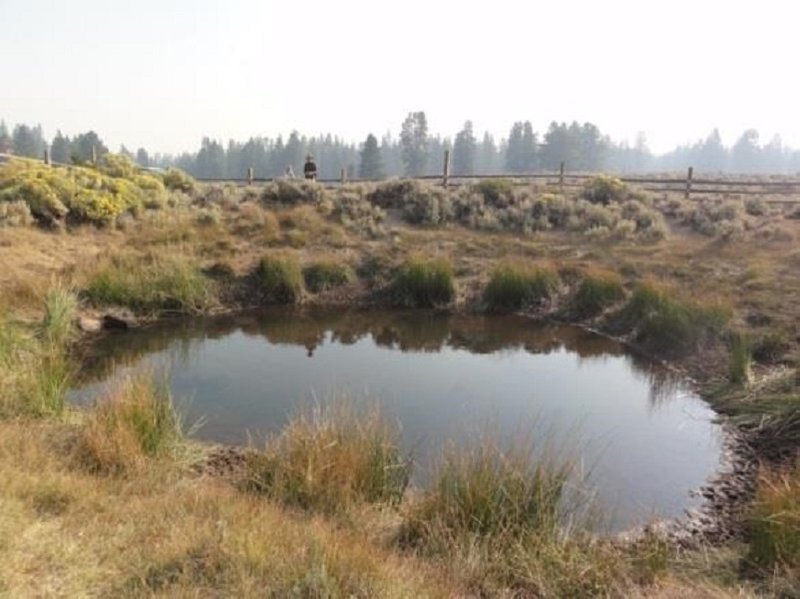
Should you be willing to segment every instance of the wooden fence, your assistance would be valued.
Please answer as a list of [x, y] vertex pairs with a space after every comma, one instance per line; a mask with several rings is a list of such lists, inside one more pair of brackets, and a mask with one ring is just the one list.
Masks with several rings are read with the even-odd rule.
[[[768, 174], [761, 179], [748, 179], [734, 176], [713, 178], [704, 176], [695, 178], [693, 167], [688, 167], [685, 178], [673, 175], [615, 176], [620, 180], [651, 192], [678, 193], [689, 199], [693, 196], [711, 194], [727, 196], [738, 195], [771, 196], [763, 200], [768, 203], [789, 204], [800, 203], [800, 179]], [[563, 161], [558, 171], [521, 174], [507, 174], [454, 175], [450, 170], [450, 152], [445, 150], [442, 174], [417, 176], [409, 179], [439, 183], [445, 187], [455, 187], [489, 179], [504, 179], [518, 185], [525, 185], [535, 181], [556, 189], [583, 187], [589, 179], [596, 177], [600, 173], [568, 172]], [[244, 179], [218, 178], [198, 178], [199, 181], [256, 184], [270, 182], [281, 178], [259, 178], [254, 176], [254, 170], [249, 168]], [[332, 188], [348, 183], [376, 183], [386, 179], [347, 178], [346, 171], [342, 169], [339, 179], [317, 179], [318, 182]]]
[[[756, 179], [747, 179], [734, 176], [713, 178], [707, 177], [694, 178], [694, 168], [689, 166], [685, 177], [670, 175], [628, 176], [624, 175], [616, 176], [621, 180], [651, 192], [678, 193], [688, 199], [695, 195], [712, 194], [726, 196], [740, 195], [769, 196], [763, 200], [768, 203], [785, 204], [800, 203], [800, 179], [774, 175]], [[518, 185], [525, 185], [535, 181], [558, 190], [584, 186], [587, 180], [596, 177], [598, 173], [568, 172], [566, 163], [562, 161], [558, 171], [521, 174], [506, 174], [455, 175], [450, 172], [450, 152], [445, 150], [442, 174], [410, 177], [415, 180], [436, 182], [445, 187], [455, 187], [489, 179], [504, 179]], [[251, 185], [270, 182], [281, 178], [262, 178], [254, 176], [254, 169], [250, 166], [242, 179], [228, 178], [196, 178], [202, 182], [234, 183]], [[348, 178], [345, 169], [341, 169], [339, 179], [318, 179], [318, 182], [329, 187], [336, 187], [348, 183], [376, 183], [386, 179]], [[0, 164], [14, 157], [10, 155], [0, 154]], [[46, 150], [43, 159], [45, 164], [53, 164]], [[94, 151], [92, 163], [97, 161]]]

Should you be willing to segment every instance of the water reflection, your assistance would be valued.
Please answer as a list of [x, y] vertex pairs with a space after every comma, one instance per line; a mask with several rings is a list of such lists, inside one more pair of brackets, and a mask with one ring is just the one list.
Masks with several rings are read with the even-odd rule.
[[207, 319], [189, 319], [175, 320], [124, 333], [112, 334], [84, 349], [79, 384], [83, 385], [107, 378], [119, 365], [135, 365], [143, 356], [169, 350], [171, 363], [185, 362], [208, 340], [222, 339], [237, 331], [249, 337], [263, 338], [273, 345], [304, 346], [308, 358], [313, 358], [316, 351], [326, 343], [352, 345], [364, 339], [371, 339], [377, 347], [408, 352], [435, 353], [447, 348], [467, 351], [474, 354], [489, 354], [520, 350], [533, 354], [547, 354], [566, 351], [577, 356], [580, 361], [603, 360], [610, 357], [623, 357], [629, 361], [635, 375], [649, 382], [649, 402], [653, 408], [676, 396], [685, 385], [682, 380], [667, 369], [627, 349], [618, 342], [573, 326], [537, 322], [516, 315], [455, 315], [432, 311], [344, 311], [275, 308], [257, 312]]

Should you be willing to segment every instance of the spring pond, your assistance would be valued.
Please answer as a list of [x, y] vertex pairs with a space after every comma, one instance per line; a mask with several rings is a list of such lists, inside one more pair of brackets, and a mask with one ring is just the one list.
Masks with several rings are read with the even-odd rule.
[[273, 309], [251, 314], [203, 320], [180, 320], [102, 337], [87, 349], [81, 379], [71, 394], [72, 401], [89, 404], [123, 376], [139, 369], [163, 370], [186, 423], [202, 422], [193, 434], [196, 438], [232, 444], [262, 444], [267, 435], [278, 432], [293, 412], [339, 395], [380, 403], [384, 415], [401, 423], [403, 443], [415, 456], [414, 483], [424, 485], [432, 460], [447, 443], [468, 443], [487, 430], [500, 441], [513, 435], [538, 436], [578, 457], [614, 530], [655, 518], [678, 516], [698, 501], [689, 495], [720, 466], [721, 435], [710, 408], [670, 372], [613, 341], [572, 326], [538, 323], [519, 316], [452, 315], [423, 311], [332, 311]]

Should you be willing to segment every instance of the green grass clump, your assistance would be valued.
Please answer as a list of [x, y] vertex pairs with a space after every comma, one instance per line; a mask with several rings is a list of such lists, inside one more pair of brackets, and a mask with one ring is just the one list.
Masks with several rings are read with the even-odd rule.
[[313, 293], [317, 293], [349, 283], [355, 278], [353, 271], [345, 264], [341, 264], [331, 260], [320, 260], [309, 265], [303, 268], [303, 275], [306, 288]]
[[770, 573], [779, 570], [800, 570], [800, 463], [791, 470], [764, 475], [760, 481], [756, 499], [751, 510], [748, 523], [748, 550], [747, 559], [750, 564]]
[[362, 503], [398, 503], [402, 497], [409, 480], [411, 466], [410, 459], [399, 449], [399, 429], [388, 424], [376, 407], [364, 411], [345, 401], [336, 401], [294, 417], [280, 435], [269, 441], [263, 453], [254, 453], [248, 457], [245, 485], [250, 491], [265, 495], [284, 504], [325, 513], [339, 513], [349, 507]]
[[536, 267], [528, 264], [518, 263], [508, 263], [494, 269], [484, 293], [484, 299], [489, 309], [495, 311], [509, 311], [523, 309], [551, 299], [558, 291], [560, 284], [559, 276], [553, 269], [546, 267]]
[[73, 338], [74, 316], [77, 303], [73, 294], [57, 286], [48, 292], [45, 299], [45, 317], [34, 335], [25, 327], [9, 321], [4, 314], [0, 314], [0, 417], [37, 417], [58, 416], [63, 413], [65, 405], [65, 395], [72, 377], [73, 369], [69, 357], [69, 344]]
[[433, 307], [450, 303], [455, 295], [455, 283], [451, 265], [444, 259], [411, 258], [402, 266], [397, 271], [394, 278], [393, 291], [398, 302], [406, 306], [419, 307]]
[[45, 314], [41, 329], [43, 339], [49, 344], [62, 347], [72, 340], [75, 332], [75, 319], [78, 305], [77, 298], [73, 292], [61, 287], [55, 287], [49, 290], [45, 298]]
[[96, 405], [88, 415], [80, 434], [79, 445], [79, 454], [82, 461], [90, 470], [107, 473], [119, 474], [139, 470], [151, 459], [173, 454], [183, 437], [181, 421], [174, 407], [166, 382], [157, 380], [152, 374], [144, 374], [125, 379], [117, 390]]
[[193, 261], [178, 254], [165, 253], [144, 255], [124, 254], [113, 257], [92, 277], [85, 291], [86, 297], [96, 305], [124, 306], [140, 313], [171, 311], [186, 313], [205, 313], [218, 303], [218, 291], [214, 282], [203, 275], [198, 266]]
[[608, 272], [593, 272], [584, 274], [575, 293], [571, 298], [568, 309], [575, 318], [591, 318], [599, 315], [607, 308], [624, 298], [623, 280], [616, 273]]
[[636, 340], [650, 350], [670, 355], [679, 355], [687, 353], [698, 348], [700, 344], [716, 339], [724, 329], [730, 317], [730, 311], [721, 305], [704, 303], [679, 297], [668, 290], [650, 283], [642, 283], [636, 287], [630, 299], [620, 314], [620, 321], [623, 327], [636, 330]]
[[255, 274], [257, 286], [264, 302], [279, 304], [291, 304], [299, 302], [302, 298], [303, 292], [303, 275], [298, 262], [293, 256], [264, 256], [257, 266]]
[[439, 543], [444, 539], [463, 536], [492, 537], [517, 537], [530, 533], [545, 536], [553, 536], [560, 524], [560, 508], [565, 497], [566, 487], [573, 469], [570, 460], [558, 461], [544, 457], [536, 457], [530, 444], [516, 442], [503, 449], [489, 440], [482, 440], [473, 448], [448, 449], [437, 466], [432, 487], [410, 509], [403, 527], [402, 538], [410, 544]]

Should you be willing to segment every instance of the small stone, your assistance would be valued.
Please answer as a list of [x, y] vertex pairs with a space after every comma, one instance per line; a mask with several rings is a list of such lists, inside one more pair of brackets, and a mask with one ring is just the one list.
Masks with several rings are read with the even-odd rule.
[[98, 332], [103, 329], [104, 324], [100, 319], [94, 318], [86, 316], [80, 316], [77, 321], [77, 325], [80, 330], [84, 332], [91, 333]]

